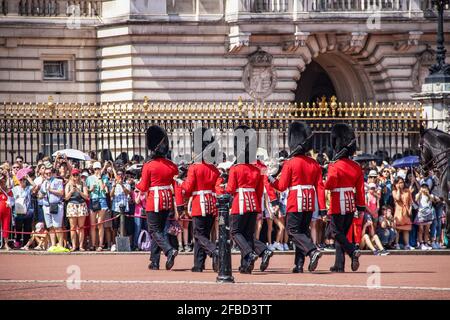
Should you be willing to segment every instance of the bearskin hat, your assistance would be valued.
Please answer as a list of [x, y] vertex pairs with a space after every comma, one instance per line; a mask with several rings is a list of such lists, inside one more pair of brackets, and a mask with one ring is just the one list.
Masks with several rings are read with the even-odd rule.
[[339, 123], [341, 124], [336, 124], [332, 127], [331, 132], [331, 145], [335, 154], [335, 160], [344, 157], [349, 157], [353, 155], [356, 151], [357, 147], [356, 141], [356, 137], [354, 131], [352, 127], [343, 123]]
[[300, 154], [304, 154], [308, 152], [308, 151], [312, 149], [312, 138], [311, 140], [312, 131], [308, 125], [304, 122], [300, 121], [294, 121], [289, 125], [288, 134], [288, 144], [292, 155]]
[[151, 152], [151, 157], [159, 156], [164, 157], [168, 154], [169, 148], [169, 140], [166, 131], [162, 127], [155, 125], [148, 127], [146, 134], [146, 141], [147, 147]]
[[236, 163], [251, 163], [256, 161], [257, 141], [257, 136], [255, 130], [245, 125], [240, 125], [234, 129], [234, 154], [236, 157]]

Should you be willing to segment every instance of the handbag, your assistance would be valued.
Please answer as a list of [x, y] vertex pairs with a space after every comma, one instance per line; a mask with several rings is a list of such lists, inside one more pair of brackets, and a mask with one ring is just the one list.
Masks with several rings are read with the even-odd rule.
[[57, 203], [53, 204], [50, 204], [49, 209], [50, 214], [58, 214], [59, 210], [59, 204]]
[[91, 206], [93, 211], [100, 211], [101, 209], [101, 205], [99, 200], [98, 199], [94, 199], [92, 200], [91, 201]]
[[[59, 212], [59, 203], [50, 203], [49, 197], [49, 193], [48, 188], [47, 191], [47, 200], [49, 204], [49, 213], [52, 214], [58, 214]], [[49, 185], [46, 187], [49, 188]]]
[[22, 197], [21, 197], [17, 199], [16, 198], [15, 203], [14, 210], [17, 215], [25, 215], [27, 212], [26, 198]]

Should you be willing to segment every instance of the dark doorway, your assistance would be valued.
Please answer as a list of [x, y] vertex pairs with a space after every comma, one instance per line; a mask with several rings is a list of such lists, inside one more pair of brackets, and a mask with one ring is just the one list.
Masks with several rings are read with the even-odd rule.
[[319, 63], [313, 61], [307, 65], [298, 82], [297, 88], [295, 94], [295, 102], [299, 103], [314, 102], [320, 102], [323, 96], [325, 96], [328, 102], [333, 95], [337, 96], [336, 95], [336, 91], [332, 82], [326, 71], [322, 67]]

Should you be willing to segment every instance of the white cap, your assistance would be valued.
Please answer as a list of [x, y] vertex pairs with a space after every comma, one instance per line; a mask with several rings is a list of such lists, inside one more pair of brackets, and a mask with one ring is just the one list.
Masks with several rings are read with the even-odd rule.
[[95, 162], [93, 165], [93, 169], [98, 169], [96, 168], [100, 169], [102, 168], [102, 167], [100, 162]]
[[84, 172], [80, 175], [83, 176], [87, 177], [90, 175], [86, 172]]
[[404, 180], [406, 179], [406, 173], [402, 171], [401, 171], [397, 173], [396, 177], [401, 178]]
[[377, 171], [375, 170], [370, 170], [369, 173], [369, 175], [367, 176], [372, 177], [377, 177], [378, 175]]
[[37, 232], [38, 232], [44, 229], [45, 227], [44, 223], [42, 222], [38, 222], [37, 224], [36, 222], [35, 229]]

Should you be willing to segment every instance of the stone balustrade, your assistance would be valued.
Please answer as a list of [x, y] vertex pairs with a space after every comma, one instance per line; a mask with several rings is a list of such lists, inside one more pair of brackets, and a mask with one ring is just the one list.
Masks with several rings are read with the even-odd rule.
[[88, 17], [94, 17], [101, 16], [102, 12], [102, 0], [74, 0], [70, 1], [66, 0], [0, 0], [0, 14], [3, 15], [12, 16], [17, 15], [17, 16], [40, 17], [67, 17], [71, 16]]
[[[272, 16], [278, 14], [313, 13], [354, 12], [371, 12], [375, 11], [390, 12], [421, 12], [432, 8], [432, 0], [228, 0], [224, 2], [217, 0], [195, 0], [191, 1], [181, 0], [152, 0], [152, 3], [148, 4], [140, 0], [20, 0], [0, 0], [0, 15], [37, 16], [49, 17], [78, 15], [82, 17], [91, 17], [102, 16], [102, 5], [105, 9], [105, 3], [119, 3], [115, 5], [110, 5], [106, 7], [113, 11], [120, 10], [124, 7], [129, 7], [128, 11], [132, 12], [134, 7], [138, 7], [141, 14], [186, 15], [231, 14], [239, 13], [258, 14], [262, 16], [267, 15]], [[115, 15], [115, 11], [105, 15]]]

